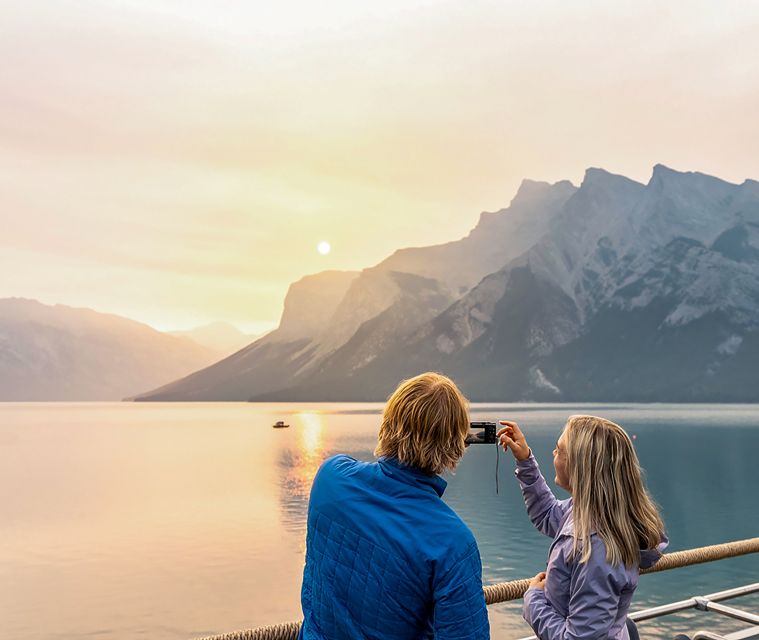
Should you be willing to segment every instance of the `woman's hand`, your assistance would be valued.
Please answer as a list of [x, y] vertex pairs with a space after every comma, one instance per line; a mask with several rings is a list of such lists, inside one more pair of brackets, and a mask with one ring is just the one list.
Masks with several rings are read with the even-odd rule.
[[535, 576], [530, 580], [528, 589], [533, 587], [543, 590], [545, 586], [546, 572], [541, 572]]
[[506, 421], [500, 421], [500, 425], [506, 425], [496, 433], [499, 438], [499, 442], [505, 451], [510, 450], [516, 460], [521, 461], [526, 460], [530, 455], [530, 449], [521, 430], [516, 422]]

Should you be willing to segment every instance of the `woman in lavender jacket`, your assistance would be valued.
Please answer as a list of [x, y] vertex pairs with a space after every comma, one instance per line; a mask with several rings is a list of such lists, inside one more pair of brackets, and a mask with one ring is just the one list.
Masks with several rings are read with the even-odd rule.
[[630, 438], [623, 429], [611, 421], [591, 416], [571, 416], [553, 452], [557, 485], [570, 493], [572, 498], [558, 501], [544, 479], [519, 426], [515, 422], [504, 421], [498, 435], [504, 450], [511, 450], [517, 462], [516, 476], [521, 486], [529, 517], [538, 530], [554, 539], [550, 548], [547, 569], [533, 578], [524, 597], [523, 616], [541, 640], [630, 640], [627, 619], [629, 605], [637, 585], [640, 568], [651, 566], [659, 559], [667, 543], [662, 520], [641, 479], [641, 469]]

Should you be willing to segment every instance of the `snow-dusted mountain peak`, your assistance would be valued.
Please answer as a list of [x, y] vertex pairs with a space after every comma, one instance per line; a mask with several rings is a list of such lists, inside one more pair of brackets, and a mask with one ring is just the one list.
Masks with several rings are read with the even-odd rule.
[[[258, 399], [375, 400], [386, 396], [400, 379], [431, 368], [452, 375], [472, 400], [655, 401], [757, 401], [756, 378], [759, 355], [759, 182], [750, 179], [739, 185], [697, 172], [681, 172], [659, 164], [647, 185], [599, 168], [588, 169], [579, 188], [568, 182], [523, 181], [509, 208], [483, 213], [467, 237], [434, 246], [401, 249], [354, 279], [331, 314], [320, 304], [324, 330], [286, 342], [276, 342], [277, 330], [238, 355], [146, 397], [157, 399]], [[302, 305], [292, 296], [285, 308], [294, 312]], [[293, 286], [292, 295], [305, 296], [307, 288]]]
[[643, 186], [642, 184], [635, 181], [622, 175], [612, 173], [604, 169], [591, 167], [586, 170], [580, 188], [586, 190], [594, 188], [612, 188], [621, 184], [628, 185]]
[[722, 190], [736, 187], [738, 185], [716, 177], [701, 172], [693, 171], [678, 171], [662, 164], [656, 164], [653, 169], [652, 176], [648, 184], [651, 187], [655, 187], [661, 189], [684, 188], [690, 190], [695, 188], [704, 190], [709, 189], [717, 189]]
[[536, 201], [550, 196], [552, 192], [559, 194], [570, 193], [577, 188], [570, 181], [566, 180], [559, 181], [553, 184], [545, 181], [540, 181], [529, 179], [524, 179], [510, 203], [510, 207], [518, 207], [525, 204], [529, 205]]

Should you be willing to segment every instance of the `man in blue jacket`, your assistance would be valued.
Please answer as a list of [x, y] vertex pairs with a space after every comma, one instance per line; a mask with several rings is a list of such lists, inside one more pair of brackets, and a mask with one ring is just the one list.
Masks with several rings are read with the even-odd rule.
[[447, 482], [438, 475], [446, 469], [453, 470], [464, 453], [469, 424], [466, 400], [451, 380], [439, 374], [425, 373], [402, 383], [389, 399], [382, 417], [375, 463], [363, 463], [342, 454], [325, 460], [314, 480], [309, 503], [306, 560], [302, 589], [303, 623], [300, 636], [305, 640], [347, 640], [368, 639], [417, 640], [425, 638], [468, 640], [489, 638], [488, 617], [482, 589], [481, 563], [477, 544], [470, 530], [452, 509], [441, 500]]

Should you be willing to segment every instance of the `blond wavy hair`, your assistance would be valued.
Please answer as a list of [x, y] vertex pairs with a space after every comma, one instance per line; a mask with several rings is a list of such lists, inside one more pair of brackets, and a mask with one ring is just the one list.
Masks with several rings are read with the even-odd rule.
[[573, 500], [574, 535], [573, 552], [580, 555], [580, 562], [586, 562], [591, 556], [590, 534], [595, 531], [606, 545], [606, 560], [613, 565], [622, 563], [631, 568], [639, 563], [641, 549], [653, 549], [662, 541], [664, 526], [656, 505], [644, 486], [641, 468], [630, 437], [620, 426], [606, 419], [588, 415], [576, 415], [569, 418], [566, 425], [567, 474]]
[[469, 427], [468, 402], [452, 380], [438, 373], [427, 372], [402, 382], [389, 398], [383, 413], [375, 455], [397, 458], [404, 465], [418, 468], [429, 474], [438, 474], [447, 469], [452, 471], [465, 452], [465, 440]]

